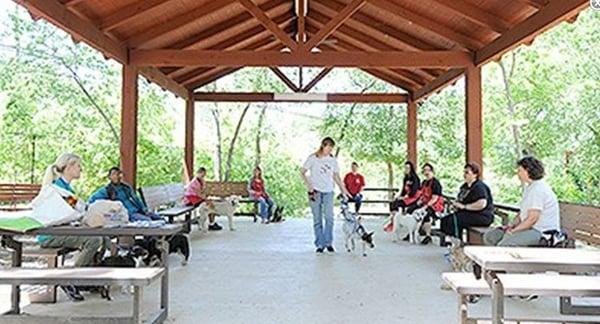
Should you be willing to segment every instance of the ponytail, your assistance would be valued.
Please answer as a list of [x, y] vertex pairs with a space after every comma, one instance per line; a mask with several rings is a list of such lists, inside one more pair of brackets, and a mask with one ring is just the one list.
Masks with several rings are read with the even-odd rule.
[[44, 176], [42, 180], [42, 187], [50, 184], [61, 176], [68, 165], [71, 165], [76, 163], [80, 163], [81, 159], [78, 155], [71, 153], [62, 153], [53, 164], [47, 167]]

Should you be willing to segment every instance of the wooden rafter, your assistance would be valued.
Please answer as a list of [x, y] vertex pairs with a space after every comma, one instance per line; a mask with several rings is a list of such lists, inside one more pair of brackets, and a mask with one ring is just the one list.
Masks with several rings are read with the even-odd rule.
[[382, 93], [325, 93], [321, 94], [289, 93], [280, 94], [270, 93], [249, 93], [237, 92], [229, 93], [207, 92], [197, 92], [193, 94], [194, 100], [199, 101], [224, 102], [318, 102], [341, 103], [407, 103], [409, 98], [406, 94]]
[[[255, 31], [254, 27], [258, 27], [261, 32], [264, 28], [249, 12], [245, 11], [225, 21], [218, 21], [199, 32], [191, 36], [173, 43], [167, 43], [163, 48], [183, 49], [206, 48], [205, 44], [215, 39], [223, 39], [222, 35], [228, 33], [232, 30], [238, 28], [245, 29], [245, 26], [251, 27]], [[288, 4], [279, 0], [271, 0], [259, 6], [266, 14], [278, 16], [272, 20], [277, 21], [279, 12], [285, 12], [289, 11]]]
[[449, 84], [455, 81], [464, 74], [464, 69], [452, 69], [447, 72], [428, 84], [421, 88], [416, 90], [413, 95], [413, 101], [420, 101], [425, 98], [431, 94], [441, 90], [443, 88]]
[[571, 17], [579, 12], [589, 6], [589, 0], [562, 0], [551, 2], [529, 18], [516, 26], [480, 50], [475, 53], [475, 63], [479, 66], [501, 56], [505, 53], [519, 46], [532, 40], [538, 35], [559, 23]]
[[319, 32], [309, 39], [305, 45], [303, 50], [309, 51], [313, 48], [317, 46], [337, 29], [341, 25], [346, 21], [356, 12], [366, 4], [365, 0], [353, 0], [332, 19], [323, 26], [319, 31]]
[[454, 0], [450, 1], [440, 0], [434, 0], [435, 3], [450, 10], [455, 14], [457, 14], [479, 25], [490, 29], [497, 33], [501, 34], [507, 31], [511, 26], [511, 24], [503, 19], [483, 10], [479, 7], [463, 0]]
[[110, 31], [118, 27], [131, 22], [133, 20], [141, 16], [145, 13], [161, 5], [168, 3], [170, 1], [160, 0], [145, 0], [141, 1], [135, 2], [125, 7], [120, 9], [114, 13], [102, 19], [98, 24], [100, 29], [105, 32]]
[[302, 47], [304, 43], [306, 36], [306, 28], [305, 30], [306, 24], [305, 19], [306, 15], [307, 3], [308, 0], [295, 0], [297, 19], [297, 35], [296, 40]]
[[371, 75], [388, 83], [404, 90], [410, 93], [412, 93], [413, 89], [412, 85], [406, 83], [406, 82], [394, 77], [387, 74], [389, 71], [373, 69], [361, 69], [365, 72]]
[[72, 7], [77, 5], [87, 0], [62, 0], [61, 3], [67, 7]]
[[213, 71], [197, 81], [188, 85], [188, 89], [196, 89], [200, 88], [217, 80], [235, 72], [243, 68], [244, 67], [228, 68], [224, 68], [223, 67], [219, 68], [213, 69]]
[[432, 20], [431, 18], [422, 16], [414, 13], [409, 9], [389, 0], [367, 0], [372, 4], [412, 23], [431, 31], [461, 47], [473, 51], [477, 50], [483, 47], [483, 43], [480, 41], [467, 36], [455, 31], [450, 28]]
[[272, 20], [255, 4], [250, 0], [238, 0], [238, 2], [244, 6], [263, 26], [274, 34], [279, 41], [280, 41], [290, 49], [292, 50], [296, 50], [298, 44], [290, 38], [291, 37], [287, 34]]
[[149, 28], [144, 32], [142, 32], [133, 36], [126, 41], [130, 48], [135, 48], [142, 47], [152, 41], [166, 34], [174, 31], [193, 22], [198, 19], [215, 11], [224, 8], [237, 0], [221, 0], [219, 1], [210, 1], [207, 3], [202, 3], [199, 7], [184, 14], [176, 17], [169, 21], [169, 23], [160, 23]]
[[550, 2], [547, 0], [518, 0], [518, 1], [528, 5], [537, 9], [540, 9], [547, 5]]
[[171, 91], [176, 95], [184, 99], [188, 97], [188, 92], [186, 88], [176, 82], [172, 79], [168, 77], [158, 69], [153, 67], [143, 67], [139, 69], [139, 73], [150, 81], [151, 81], [164, 88]]
[[341, 57], [339, 53], [325, 52], [291, 52], [269, 51], [225, 51], [203, 50], [136, 50], [131, 52], [130, 57], [131, 64], [142, 66], [285, 66], [362, 67], [412, 68], [419, 67], [463, 67], [472, 62], [472, 56], [468, 53], [461, 51], [434, 51], [412, 52], [399, 51], [381, 52], [347, 52]]
[[279, 68], [275, 67], [270, 67], [270, 69], [286, 86], [291, 90], [295, 92], [298, 92], [299, 90], [298, 86], [293, 83]]
[[[227, 51], [244, 49], [245, 47], [260, 41], [271, 39], [272, 35], [261, 26], [255, 26], [255, 27], [240, 33], [233, 37], [224, 40], [209, 49]], [[194, 69], [194, 67], [183, 67], [170, 72], [168, 75], [175, 78], [179, 77]], [[290, 22], [289, 14], [283, 14], [283, 15], [275, 18], [274, 20], [285, 30]]]
[[334, 69], [331, 67], [326, 67], [321, 70], [311, 81], [300, 90], [302, 92], [308, 92], [319, 82]]

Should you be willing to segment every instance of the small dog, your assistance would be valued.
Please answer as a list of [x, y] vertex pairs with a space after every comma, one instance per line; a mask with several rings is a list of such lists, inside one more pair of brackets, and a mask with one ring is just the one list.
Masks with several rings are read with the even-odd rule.
[[208, 218], [209, 214], [215, 214], [219, 216], [227, 216], [230, 231], [234, 231], [233, 220], [234, 215], [238, 208], [239, 204], [240, 197], [236, 196], [230, 196], [221, 201], [215, 201], [202, 203], [198, 208], [199, 220], [198, 220], [200, 227], [203, 232], [208, 232]]
[[[154, 267], [159, 266], [162, 262], [162, 252], [158, 245], [158, 240], [153, 237], [148, 237], [136, 240], [135, 245], [147, 251], [142, 260], [143, 263], [147, 266]], [[169, 245], [169, 254], [176, 253], [182, 256], [181, 264], [184, 266], [188, 263], [190, 255], [190, 249], [188, 237], [182, 234], [176, 234], [167, 238]]]
[[[125, 268], [130, 267], [132, 268], [141, 267], [141, 263], [144, 258], [148, 256], [148, 251], [140, 246], [134, 246], [130, 248], [119, 247], [116, 255], [109, 256], [103, 259], [98, 263], [97, 267], [123, 267]], [[112, 300], [110, 293], [110, 286], [88, 286], [81, 288], [94, 292], [98, 292], [103, 299]], [[127, 286], [121, 287], [122, 292], [127, 292]]]
[[448, 240], [450, 241], [449, 250], [449, 256], [450, 262], [452, 266], [453, 271], [458, 272], [473, 272], [473, 263], [471, 259], [464, 253], [464, 243], [459, 239], [451, 236]]
[[394, 217], [393, 226], [393, 241], [396, 242], [403, 240], [407, 235], [409, 238], [409, 242], [414, 243], [418, 242], [419, 229], [426, 214], [426, 209], [417, 209], [411, 214], [406, 215], [401, 212], [397, 212]]
[[348, 252], [355, 252], [356, 241], [360, 239], [362, 246], [362, 255], [367, 257], [366, 248], [368, 245], [372, 250], [375, 246], [373, 240], [373, 236], [374, 232], [368, 233], [365, 229], [361, 223], [361, 217], [356, 218], [356, 214], [352, 213], [348, 210], [348, 206], [347, 202], [343, 201], [341, 205], [342, 213], [343, 219], [344, 217], [343, 231], [345, 235], [345, 247]]

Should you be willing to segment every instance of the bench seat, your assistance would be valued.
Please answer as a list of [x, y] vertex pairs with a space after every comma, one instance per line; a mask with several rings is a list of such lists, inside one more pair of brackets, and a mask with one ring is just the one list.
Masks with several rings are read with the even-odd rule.
[[[525, 296], [534, 294], [540, 296], [560, 296], [583, 297], [600, 297], [600, 277], [596, 276], [561, 275], [543, 274], [497, 274], [498, 277], [502, 283], [504, 288], [504, 294], [508, 296]], [[472, 273], [466, 273], [443, 273], [442, 278], [453, 290], [462, 295], [491, 295], [491, 291], [486, 281], [482, 279], [477, 280]]]
[[[142, 310], [143, 288], [163, 277], [166, 272], [164, 268], [131, 268], [89, 267], [84, 268], [37, 269], [27, 268], [12, 268], [0, 270], [0, 284], [13, 285], [44, 285], [106, 286], [115, 285], [134, 286], [133, 312], [131, 317], [109, 317], [77, 318], [73, 317], [63, 318], [52, 316], [37, 316], [18, 314], [7, 314], [0, 316], [0, 323], [54, 323], [77, 322], [83, 321], [87, 322], [122, 323], [142, 323]], [[159, 313], [147, 323], [162, 323], [166, 318], [168, 311], [167, 300], [161, 297], [161, 308]]]
[[172, 217], [183, 215], [190, 212], [194, 210], [196, 208], [193, 206], [176, 206], [170, 208], [158, 211], [158, 212], [161, 216]]

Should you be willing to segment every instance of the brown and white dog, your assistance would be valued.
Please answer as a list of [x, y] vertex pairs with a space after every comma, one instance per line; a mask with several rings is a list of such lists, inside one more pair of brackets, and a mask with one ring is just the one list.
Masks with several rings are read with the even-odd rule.
[[235, 213], [239, 207], [240, 196], [229, 196], [220, 201], [215, 201], [205, 202], [200, 205], [197, 210], [199, 216], [199, 220], [198, 220], [200, 227], [203, 232], [208, 232], [208, 218], [209, 214], [214, 214], [218, 216], [227, 216], [230, 231], [234, 231], [233, 221], [233, 217]]

